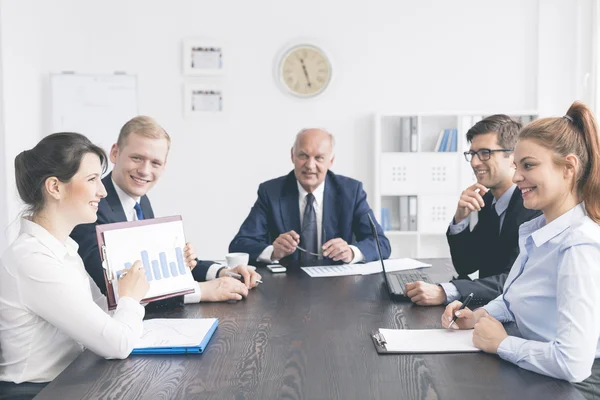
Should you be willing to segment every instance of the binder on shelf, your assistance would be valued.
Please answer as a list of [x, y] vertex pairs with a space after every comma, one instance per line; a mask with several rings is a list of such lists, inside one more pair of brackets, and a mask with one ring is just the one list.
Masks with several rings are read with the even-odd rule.
[[445, 130], [441, 130], [438, 136], [434, 149], [435, 152], [439, 152], [440, 150], [442, 141], [444, 136]]
[[417, 152], [418, 150], [418, 122], [417, 117], [411, 117], [410, 122], [410, 151], [413, 152]]
[[444, 129], [443, 132], [443, 137], [440, 146], [437, 150], [439, 152], [445, 152], [449, 142], [449, 135], [450, 133], [448, 129]]
[[381, 208], [381, 223], [383, 231], [387, 231], [391, 230], [390, 212], [389, 208]]
[[457, 129], [452, 129], [451, 132], [451, 137], [450, 150], [448, 151], [454, 152], [458, 151], [457, 150], [458, 132]]
[[141, 300], [142, 304], [154, 301], [193, 293], [197, 285], [189, 268], [185, 264], [183, 250], [186, 244], [181, 215], [137, 221], [115, 223], [96, 226], [96, 233], [107, 290], [107, 300], [109, 310], [113, 310], [117, 307], [118, 299], [118, 278], [130, 268], [136, 260], [141, 260], [150, 288], [146, 296]]
[[411, 118], [402, 118], [401, 123], [401, 152], [407, 152], [411, 151]]
[[409, 213], [408, 230], [413, 231], [417, 231], [417, 196], [410, 196], [408, 197], [409, 205], [408, 204]]
[[408, 196], [400, 196], [399, 200], [400, 202], [400, 230], [403, 231], [408, 231], [409, 229], [409, 207]]
[[154, 319], [143, 321], [143, 333], [139, 341], [131, 354], [199, 354], [204, 351], [218, 326], [218, 318], [196, 318], [192, 319]]

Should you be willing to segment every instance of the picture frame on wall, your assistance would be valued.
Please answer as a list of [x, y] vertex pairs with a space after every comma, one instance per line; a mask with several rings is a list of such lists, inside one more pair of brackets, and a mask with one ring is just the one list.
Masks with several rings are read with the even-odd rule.
[[224, 47], [219, 43], [203, 40], [195, 40], [189, 39], [184, 41], [183, 48], [183, 69], [185, 75], [222, 75], [224, 72]]
[[221, 85], [215, 84], [193, 83], [187, 83], [184, 87], [184, 104], [185, 110], [184, 115], [189, 116], [214, 115], [221, 115], [224, 111], [224, 91]]

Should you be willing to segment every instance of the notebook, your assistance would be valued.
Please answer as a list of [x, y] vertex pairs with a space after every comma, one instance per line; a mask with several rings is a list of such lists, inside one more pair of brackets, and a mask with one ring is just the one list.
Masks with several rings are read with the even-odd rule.
[[410, 329], [380, 329], [371, 335], [378, 353], [455, 353], [478, 352], [482, 351], [473, 345], [473, 330], [433, 329], [416, 330]]
[[215, 331], [218, 325], [218, 318], [200, 318], [198, 319], [155, 319], [147, 320], [143, 322], [144, 331], [138, 343], [131, 354], [199, 354], [204, 351]]

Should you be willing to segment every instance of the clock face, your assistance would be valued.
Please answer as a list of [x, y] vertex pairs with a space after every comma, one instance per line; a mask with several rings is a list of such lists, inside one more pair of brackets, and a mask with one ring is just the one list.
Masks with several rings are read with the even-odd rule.
[[293, 94], [302, 97], [310, 97], [315, 96], [323, 92], [330, 82], [331, 78], [332, 69], [330, 61], [322, 50], [312, 45], [300, 45], [292, 48], [285, 53], [281, 60], [279, 67], [279, 78], [283, 86]]

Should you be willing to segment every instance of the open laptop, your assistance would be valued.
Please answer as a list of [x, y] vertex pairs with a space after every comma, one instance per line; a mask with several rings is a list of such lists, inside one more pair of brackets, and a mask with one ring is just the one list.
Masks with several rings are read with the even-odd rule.
[[372, 219], [370, 214], [367, 215], [369, 219], [373, 236], [376, 242], [379, 258], [381, 262], [384, 276], [389, 293], [394, 296], [400, 296], [406, 299], [407, 298], [404, 293], [406, 283], [421, 281], [428, 283], [434, 283], [427, 274], [417, 269], [391, 272], [387, 272], [382, 255], [379, 239], [374, 221]]

